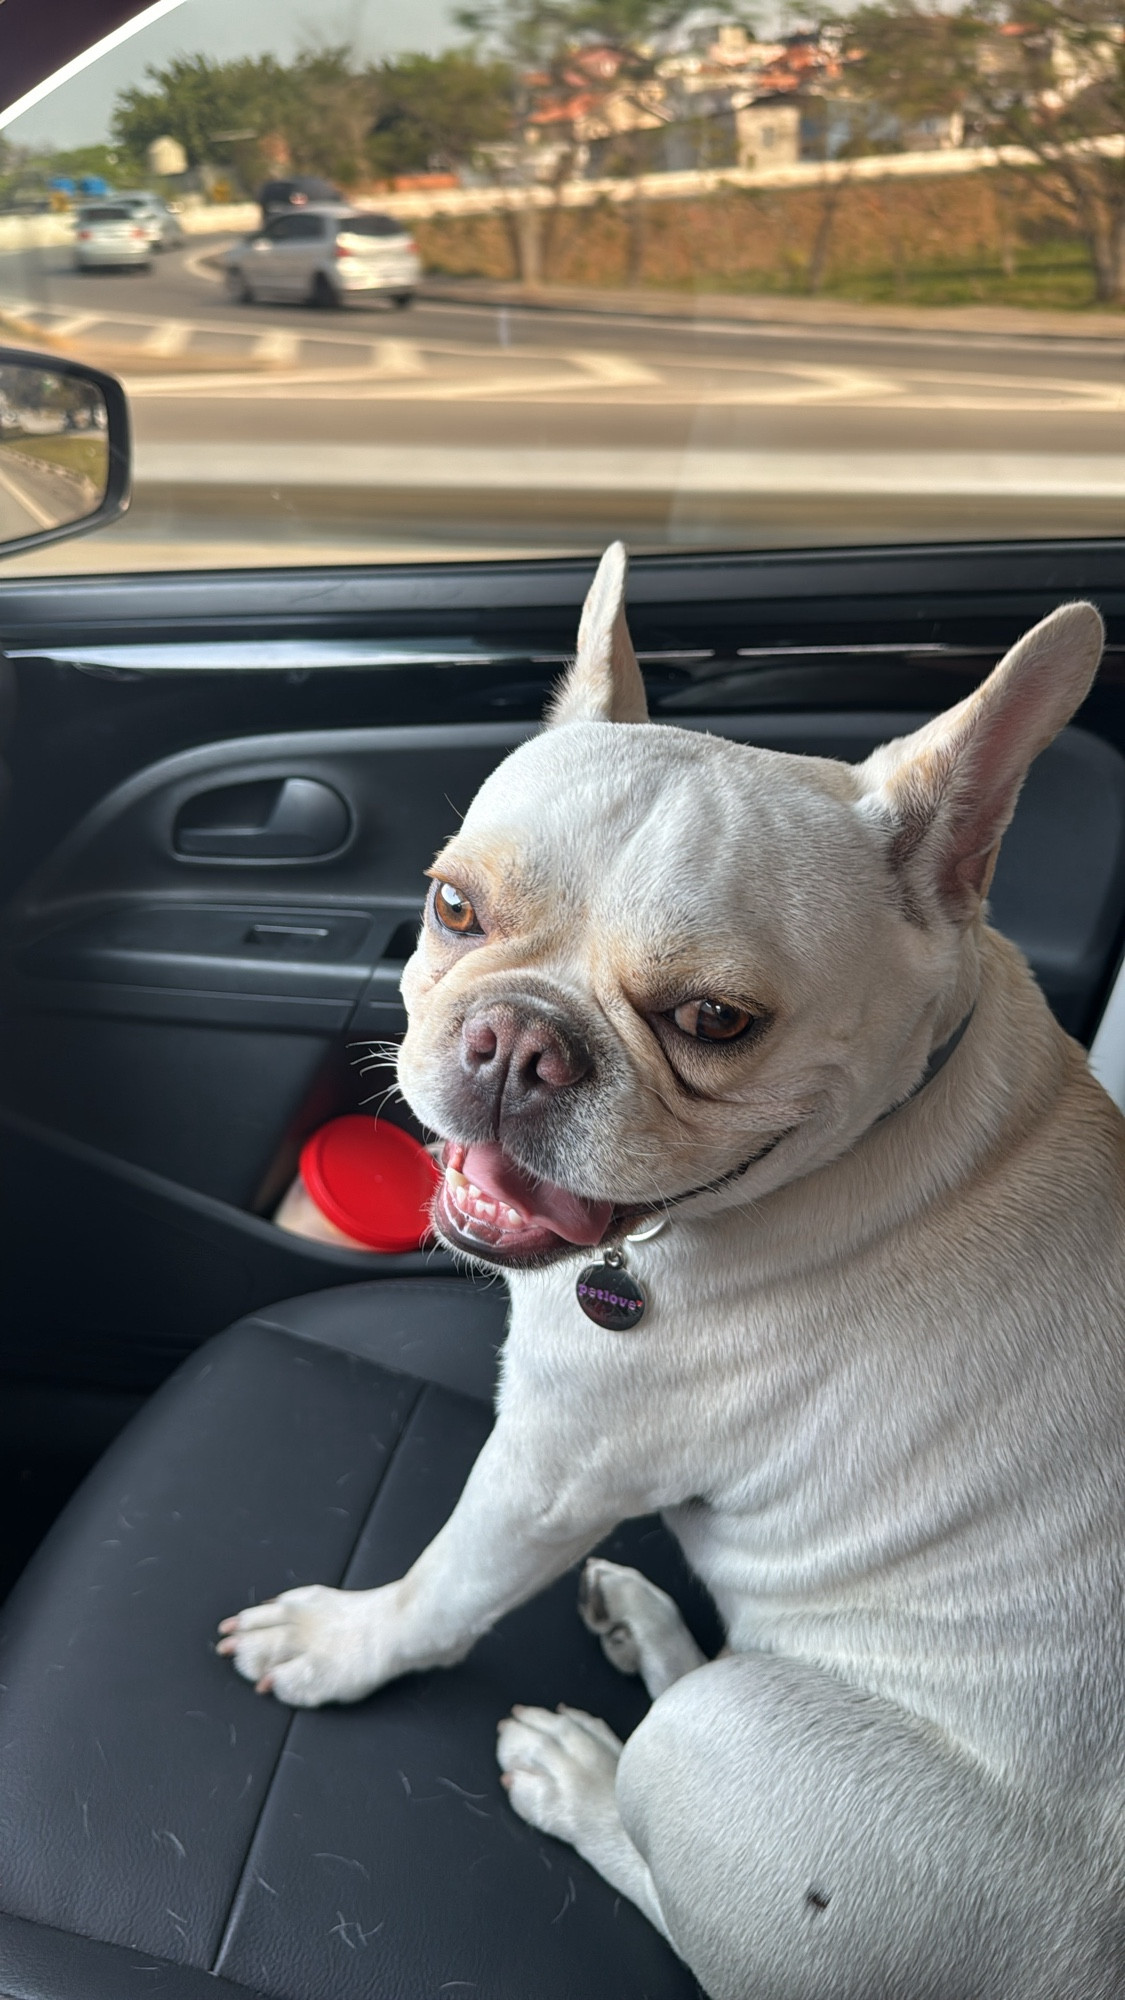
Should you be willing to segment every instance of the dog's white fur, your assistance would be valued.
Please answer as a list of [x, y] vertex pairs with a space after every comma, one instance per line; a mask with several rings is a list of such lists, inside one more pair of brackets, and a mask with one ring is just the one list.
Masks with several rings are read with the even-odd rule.
[[[579, 1559], [620, 1519], [661, 1509], [727, 1622], [727, 1654], [705, 1663], [669, 1601], [634, 1573], [597, 1560], [586, 1567], [582, 1612], [616, 1664], [643, 1675], [654, 1705], [625, 1747], [590, 1716], [517, 1709], [500, 1730], [499, 1757], [515, 1810], [573, 1845], [665, 1932], [715, 2000], [1078, 2000], [1125, 1993], [1125, 1632], [1122, 1573], [1125, 1430], [1125, 1125], [1047, 1009], [1020, 954], [985, 925], [982, 902], [1025, 769], [1086, 695], [1101, 649], [1093, 607], [1068, 605], [1033, 630], [967, 702], [856, 770], [650, 725], [622, 613], [624, 555], [611, 550], [586, 608], [579, 656], [546, 732], [516, 752], [485, 784], [437, 871], [489, 905], [488, 936], [473, 944], [427, 932], [403, 982], [411, 1019], [400, 1076], [418, 1115], [454, 1139], [448, 1081], [466, 1005], [532, 987], [584, 1022], [610, 1055], [523, 1161], [580, 1194], [649, 1207], [730, 1172], [780, 1132], [760, 1164], [674, 1207], [664, 1233], [631, 1254], [653, 1302], [638, 1330], [614, 1335], [587, 1322], [573, 1296], [578, 1252], [545, 1269], [515, 1271], [496, 1427], [449, 1522], [403, 1581], [362, 1595], [301, 1588], [226, 1623], [238, 1669], [296, 1705], [355, 1699], [409, 1669], [456, 1661], [496, 1620]], [[666, 1010], [687, 994], [753, 997], [770, 1021], [763, 1035], [720, 1053], [679, 1046]], [[957, 1053], [914, 1099], [929, 1056], [975, 1007]]]

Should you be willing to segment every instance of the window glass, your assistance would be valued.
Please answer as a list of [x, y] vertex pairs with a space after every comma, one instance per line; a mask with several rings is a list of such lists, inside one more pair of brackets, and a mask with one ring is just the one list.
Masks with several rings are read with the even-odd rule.
[[[667, 0], [353, 0], [316, 35], [305, 0], [184, 0], [0, 131], [0, 314], [17, 332], [120, 373], [132, 396], [136, 446], [135, 504], [106, 533], [9, 560], [6, 573], [420, 559], [589, 551], [619, 533], [636, 549], [758, 548], [1119, 535], [1125, 515], [1125, 29], [1118, 0], [856, 0], [803, 14], [778, 0], [675, 6]], [[75, 224], [128, 218], [127, 195], [169, 203], [175, 217], [145, 269], [79, 268]], [[264, 230], [273, 243], [326, 240], [279, 301], [252, 244]], [[381, 242], [380, 256], [333, 256], [330, 235]], [[343, 223], [323, 207], [336, 201], [357, 211]]]
[[324, 226], [320, 217], [300, 213], [280, 217], [271, 222], [264, 233], [273, 241], [289, 241], [314, 238], [322, 234]]
[[389, 216], [378, 214], [351, 216], [339, 224], [337, 233], [351, 236], [388, 238], [408, 233], [404, 222]]

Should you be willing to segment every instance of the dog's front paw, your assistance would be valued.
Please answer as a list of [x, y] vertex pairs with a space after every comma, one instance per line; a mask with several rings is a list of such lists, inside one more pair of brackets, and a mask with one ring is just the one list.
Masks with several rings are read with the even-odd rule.
[[497, 1753], [504, 1784], [515, 1812], [533, 1826], [578, 1846], [605, 1814], [616, 1816], [615, 1789], [616, 1773], [622, 1745], [606, 1723], [579, 1710], [563, 1707], [554, 1712], [532, 1707], [514, 1707], [512, 1714], [499, 1725]]
[[382, 1630], [393, 1619], [392, 1587], [359, 1593], [311, 1585], [298, 1587], [222, 1621], [217, 1652], [231, 1658], [238, 1672], [255, 1683], [258, 1693], [271, 1692], [290, 1705], [305, 1707], [362, 1699], [394, 1673]]

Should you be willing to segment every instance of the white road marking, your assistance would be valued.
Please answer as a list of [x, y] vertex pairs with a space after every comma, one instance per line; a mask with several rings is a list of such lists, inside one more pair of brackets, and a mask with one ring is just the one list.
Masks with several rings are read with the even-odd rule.
[[129, 383], [135, 396], [270, 400], [302, 389], [309, 401], [516, 402], [539, 400], [557, 405], [598, 408], [608, 396], [614, 408], [882, 408], [905, 412], [1122, 414], [1125, 410], [1125, 389], [1114, 383], [1044, 383], [1025, 390], [959, 377], [948, 390], [915, 385], [915, 381], [848, 369], [756, 365], [748, 387], [731, 380], [711, 387], [668, 373], [662, 381], [630, 388], [575, 377], [572, 372], [514, 372], [500, 364], [488, 374], [427, 376], [410, 369], [298, 369], [264, 377], [236, 370], [216, 374], [143, 377]]
[[19, 507], [29, 515], [33, 521], [43, 528], [53, 528], [59, 525], [59, 517], [57, 513], [45, 512], [38, 503], [27, 494], [4, 467], [0, 465], [0, 483]]
[[375, 368], [382, 374], [403, 378], [424, 376], [428, 370], [419, 343], [405, 339], [385, 338], [375, 340], [372, 344], [372, 357]]
[[223, 268], [213, 268], [209, 260], [219, 258], [241, 238], [232, 237], [217, 244], [213, 243], [183, 258], [180, 268], [189, 275], [211, 284], [222, 284], [224, 277]]
[[[811, 406], [858, 409], [880, 407], [909, 412], [1122, 414], [1125, 410], [1125, 387], [1116, 381], [907, 368], [891, 371], [763, 358], [662, 359], [659, 369], [617, 351], [543, 347], [497, 349], [493, 344], [363, 337], [278, 326], [233, 326], [230, 322], [159, 320], [135, 313], [85, 312], [46, 321], [43, 331], [67, 337], [110, 325], [137, 329], [141, 351], [170, 358], [183, 352], [195, 334], [222, 338], [254, 363], [271, 365], [266, 377], [234, 364], [223, 372], [144, 377], [130, 384], [134, 395], [269, 399], [302, 388], [315, 400], [379, 400], [394, 397], [423, 402], [544, 401], [595, 406], [610, 393], [616, 406], [781, 408]], [[339, 350], [339, 366], [301, 367], [301, 351], [308, 341]], [[6, 309], [34, 321], [35, 309], [20, 301]]]
[[130, 397], [167, 396], [175, 398], [236, 395], [240, 397], [254, 395], [255, 400], [266, 400], [289, 393], [293, 388], [339, 385], [340, 398], [349, 400], [354, 393], [361, 393], [373, 380], [371, 366], [358, 368], [338, 369], [297, 369], [267, 374], [225, 371], [208, 374], [197, 372], [180, 375], [129, 377], [127, 366], [122, 371]]
[[174, 320], [158, 321], [143, 338], [142, 349], [147, 355], [172, 357], [184, 351], [188, 345], [193, 331], [189, 324]]
[[675, 497], [855, 496], [859, 497], [1125, 500], [1125, 460], [1117, 453], [837, 451], [520, 448], [305, 444], [152, 443], [137, 446], [137, 483], [174, 481], [182, 486], [235, 483], [275, 487], [331, 486], [341, 488], [433, 490], [439, 492], [658, 493]]
[[287, 329], [273, 328], [253, 337], [252, 353], [255, 360], [291, 366], [299, 360], [300, 337]]
[[[268, 322], [263, 326], [252, 317], [236, 322], [229, 320], [217, 321], [194, 319], [182, 322], [191, 333], [225, 337], [238, 347], [248, 346], [271, 329]], [[338, 334], [326, 329], [322, 334], [319, 330], [295, 334], [296, 339], [314, 339], [320, 344], [336, 345], [359, 358], [367, 358], [372, 341], [361, 334]], [[104, 309], [89, 315], [89, 322], [147, 329], [164, 322], [149, 314]], [[46, 310], [41, 305], [23, 304], [19, 307], [20, 315], [34, 321]], [[49, 316], [42, 322], [44, 331], [52, 331], [53, 323]], [[14, 304], [4, 304], [3, 309], [14, 313], [17, 309]], [[293, 331], [279, 327], [277, 331]]]
[[352, 401], [368, 400], [457, 401], [517, 398], [534, 394], [559, 393], [569, 398], [579, 397], [584, 386], [568, 374], [505, 376], [474, 378], [456, 377], [415, 380], [409, 376], [376, 375], [369, 369], [299, 370], [283, 374], [257, 375], [242, 373], [129, 378], [125, 370], [130, 395], [140, 397], [251, 398], [256, 401], [289, 397], [293, 388], [304, 388], [315, 398]]
[[[103, 314], [86, 311], [52, 320], [45, 330], [51, 334], [65, 338], [81, 333], [91, 326], [98, 323], [107, 316]], [[31, 307], [23, 309], [28, 312], [33, 311]]]
[[662, 378], [658, 372], [627, 355], [609, 352], [579, 349], [566, 352], [562, 357], [578, 370], [595, 381], [616, 386], [646, 386], [658, 384]]

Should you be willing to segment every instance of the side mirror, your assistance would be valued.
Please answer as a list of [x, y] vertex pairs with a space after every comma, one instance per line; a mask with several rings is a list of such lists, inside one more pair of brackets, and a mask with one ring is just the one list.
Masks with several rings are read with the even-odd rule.
[[110, 523], [125, 512], [129, 502], [131, 463], [129, 415], [124, 389], [113, 376], [59, 357], [0, 347], [0, 555], [16, 552]]

